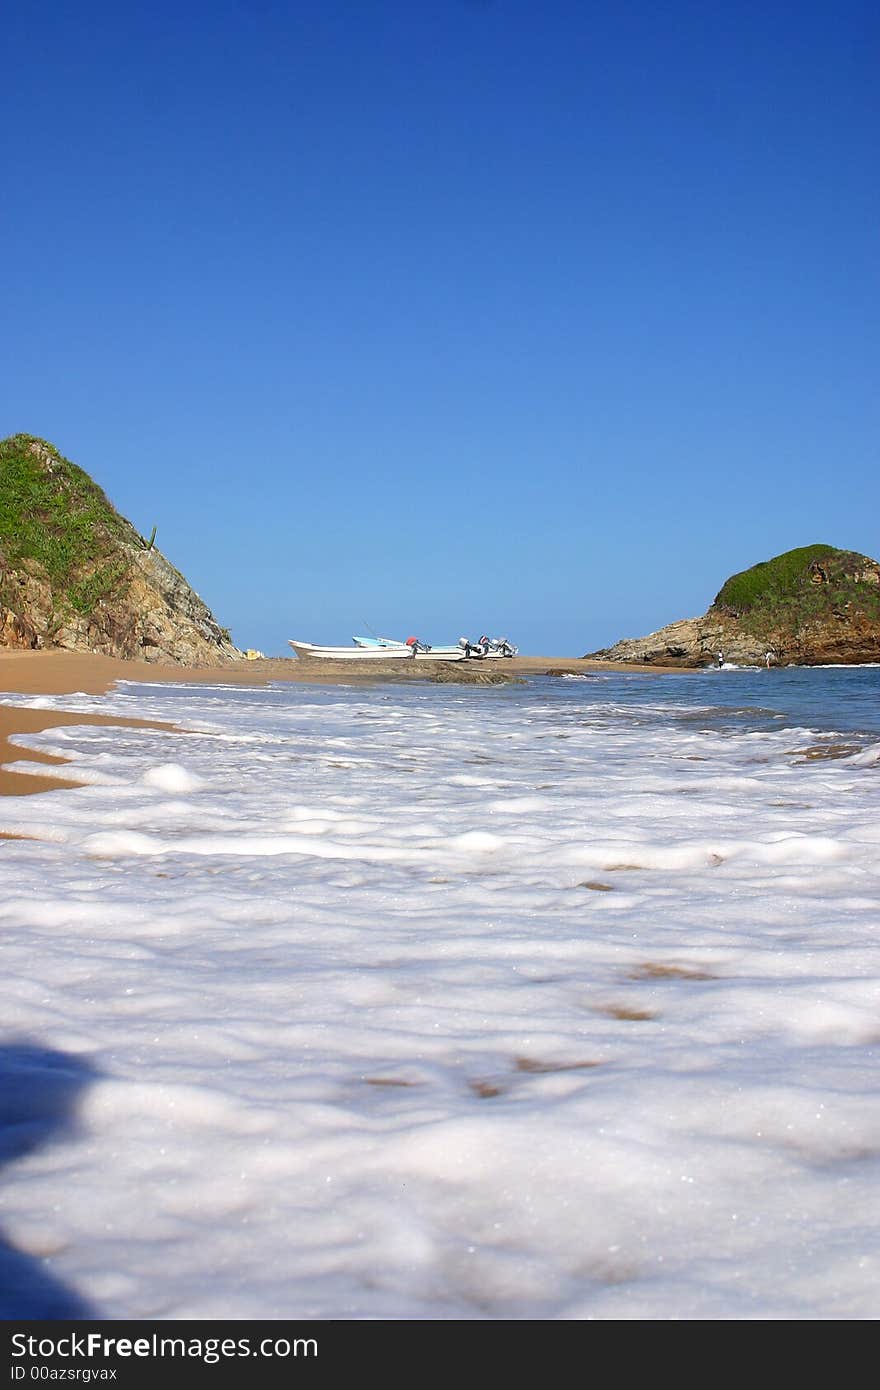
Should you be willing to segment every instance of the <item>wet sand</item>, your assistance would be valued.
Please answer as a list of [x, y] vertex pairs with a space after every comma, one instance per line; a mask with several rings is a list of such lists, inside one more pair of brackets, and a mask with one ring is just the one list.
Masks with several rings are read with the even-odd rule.
[[[118, 679], [147, 679], [141, 672], [152, 669], [145, 663], [129, 663], [86, 654], [59, 651], [35, 652], [0, 649], [0, 795], [23, 795], [83, 785], [60, 771], [69, 761], [60, 756], [17, 746], [9, 741], [11, 735], [43, 732], [50, 728], [88, 724], [124, 727], [170, 728], [174, 726], [141, 720], [130, 720], [83, 713], [67, 713], [18, 707], [3, 703], [3, 692], [32, 695], [75, 694], [102, 694]], [[46, 765], [45, 774], [15, 770], [14, 763]], [[128, 674], [136, 666], [139, 674]], [[49, 767], [60, 769], [49, 773]]]
[[[260, 685], [276, 681], [311, 684], [360, 685], [391, 679], [432, 679], [433, 669], [426, 663], [375, 665], [370, 662], [368, 670], [341, 662], [304, 661], [296, 658], [272, 658], [195, 668], [122, 660], [98, 655], [59, 650], [23, 651], [1, 648], [0, 653], [0, 794], [27, 794], [82, 784], [48, 768], [64, 766], [64, 758], [21, 748], [9, 743], [9, 735], [41, 732], [54, 727], [85, 724], [134, 727], [170, 728], [153, 722], [21, 708], [3, 702], [3, 692], [34, 695], [103, 694], [118, 680], [141, 682]], [[622, 670], [618, 663], [566, 658], [520, 656], [507, 659], [489, 659], [445, 669], [439, 674], [462, 680], [547, 674], [576, 674]], [[47, 765], [47, 773], [19, 772], [2, 766], [17, 761]], [[664, 668], [627, 665], [625, 670], [657, 673]]]
[[9, 742], [9, 735], [42, 732], [50, 728], [68, 726], [97, 725], [170, 729], [175, 726], [154, 721], [113, 718], [84, 713], [68, 713], [16, 708], [0, 704], [0, 765], [0, 790], [0, 794], [31, 794], [64, 786], [78, 786], [83, 784], [59, 772], [42, 774], [16, 771], [12, 763], [43, 764], [50, 766], [63, 766], [69, 761], [60, 756], [21, 747]]

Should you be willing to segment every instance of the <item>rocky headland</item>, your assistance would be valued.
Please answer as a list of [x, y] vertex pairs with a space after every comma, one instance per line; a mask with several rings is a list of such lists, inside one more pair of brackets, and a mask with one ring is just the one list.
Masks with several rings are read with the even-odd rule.
[[864, 555], [826, 545], [813, 545], [792, 550], [728, 578], [704, 616], [676, 621], [644, 637], [620, 640], [611, 647], [587, 654], [588, 658], [615, 662], [693, 668], [715, 663], [720, 651], [728, 662], [744, 665], [795, 665], [858, 664], [880, 661], [880, 563]]
[[60, 648], [129, 660], [197, 666], [218, 665], [243, 656], [199, 596], [155, 545], [155, 534], [147, 539], [114, 508], [96, 482], [44, 440], [21, 433], [0, 442], [0, 647], [32, 649]]

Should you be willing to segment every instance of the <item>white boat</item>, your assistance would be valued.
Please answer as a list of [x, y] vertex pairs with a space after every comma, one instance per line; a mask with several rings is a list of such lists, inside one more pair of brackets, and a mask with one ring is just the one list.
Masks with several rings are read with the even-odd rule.
[[467, 655], [463, 649], [456, 647], [431, 647], [427, 650], [417, 650], [414, 657], [418, 661], [456, 661], [465, 660]]
[[299, 658], [305, 659], [356, 660], [363, 661], [414, 660], [413, 650], [405, 645], [400, 648], [383, 648], [339, 647], [321, 646], [290, 639], [289, 644]]
[[359, 637], [355, 636], [352, 641], [359, 647], [368, 650], [379, 650], [393, 653], [403, 647], [415, 650], [415, 660], [456, 661], [466, 659], [467, 653], [460, 645], [436, 646], [420, 645], [412, 643], [404, 643], [396, 639]]

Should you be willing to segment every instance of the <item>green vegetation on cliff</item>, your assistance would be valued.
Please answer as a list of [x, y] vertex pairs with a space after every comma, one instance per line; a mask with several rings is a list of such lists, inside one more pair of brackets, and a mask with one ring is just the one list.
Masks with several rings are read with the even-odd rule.
[[50, 443], [25, 433], [0, 441], [0, 600], [13, 607], [15, 594], [3, 592], [8, 586], [7, 569], [41, 569], [51, 586], [54, 604], [61, 615], [65, 610], [89, 616], [100, 602], [120, 590], [130, 567], [120, 541], [133, 538], [134, 533], [87, 473], [63, 457]]
[[772, 603], [799, 593], [808, 578], [810, 563], [823, 557], [837, 556], [845, 553], [830, 545], [816, 544], [791, 550], [730, 577], [716, 596], [713, 607], [726, 609], [737, 616], [759, 604]]
[[730, 577], [717, 595], [709, 613], [738, 619], [743, 629], [757, 635], [780, 630], [795, 632], [810, 624], [832, 616], [839, 618], [857, 613], [871, 620], [880, 619], [880, 591], [873, 562], [862, 555], [821, 543], [791, 550]]
[[240, 657], [229, 635], [182, 575], [155, 545], [155, 527], [149, 541], [120, 514], [89, 475], [44, 440], [25, 433], [0, 441], [0, 646], [27, 648], [55, 646], [121, 658], [189, 665], [213, 665]]

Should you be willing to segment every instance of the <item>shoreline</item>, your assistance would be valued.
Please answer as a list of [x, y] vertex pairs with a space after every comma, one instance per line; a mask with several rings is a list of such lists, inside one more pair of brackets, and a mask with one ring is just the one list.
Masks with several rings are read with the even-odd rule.
[[[27, 748], [10, 742], [10, 736], [44, 732], [51, 728], [83, 725], [174, 730], [174, 725], [157, 721], [105, 716], [97, 714], [38, 710], [0, 704], [0, 797], [7, 795], [28, 795], [50, 790], [81, 787], [85, 784], [61, 770], [70, 765], [70, 761], [61, 755]], [[47, 765], [44, 773], [15, 770], [16, 763]]]
[[[3, 695], [102, 695], [118, 682], [237, 685], [258, 687], [273, 682], [330, 685], [364, 685], [403, 679], [438, 679], [426, 662], [405, 672], [390, 664], [381, 670], [347, 669], [343, 662], [310, 662], [292, 657], [264, 658], [209, 667], [185, 667], [121, 659], [60, 649], [41, 651], [0, 648], [0, 796], [30, 794], [84, 785], [62, 771], [70, 762], [61, 756], [20, 747], [10, 742], [10, 736], [37, 733], [56, 727], [84, 724], [124, 727], [173, 728], [153, 721], [35, 709], [3, 703]], [[474, 661], [472, 678], [463, 680], [456, 670], [449, 671], [449, 682], [482, 684], [480, 677], [496, 678], [620, 671], [620, 663], [584, 659], [522, 656]], [[625, 669], [649, 674], [671, 673], [674, 668], [627, 664]], [[42, 764], [46, 772], [19, 771], [5, 765], [15, 763]]]
[[[297, 683], [344, 684], [377, 678], [402, 677], [432, 679], [431, 663], [422, 662], [402, 670], [401, 663], [351, 663], [302, 659], [294, 657], [270, 657], [197, 667], [129, 660], [60, 649], [34, 651], [0, 647], [0, 699], [4, 692], [19, 694], [105, 693], [118, 680], [152, 683], [238, 684], [257, 686], [273, 681]], [[632, 671], [647, 674], [680, 673], [681, 667], [583, 658], [521, 655], [513, 658], [485, 658], [468, 663], [449, 664], [449, 669], [457, 673], [461, 667], [472, 672], [506, 673], [510, 676]]]
[[[145, 680], [149, 663], [131, 663], [89, 654], [63, 651], [27, 651], [0, 649], [0, 797], [38, 794], [47, 791], [78, 788], [85, 784], [64, 772], [71, 762], [61, 755], [25, 748], [10, 741], [13, 736], [40, 733], [52, 728], [81, 725], [173, 730], [173, 725], [156, 721], [82, 713], [36, 709], [3, 703], [4, 694], [29, 695], [104, 694], [120, 679]], [[41, 765], [46, 771], [18, 770], [14, 764]]]

